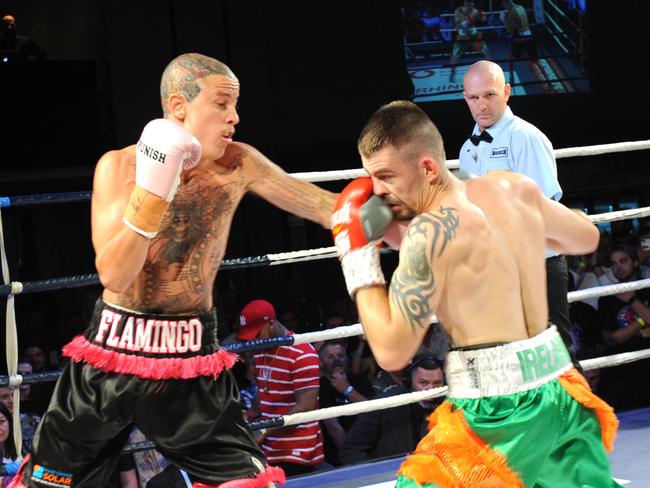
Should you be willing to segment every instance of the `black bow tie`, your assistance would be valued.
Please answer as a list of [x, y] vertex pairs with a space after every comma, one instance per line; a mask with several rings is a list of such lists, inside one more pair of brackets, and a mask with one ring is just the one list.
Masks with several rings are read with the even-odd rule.
[[478, 146], [480, 142], [480, 141], [484, 141], [488, 143], [490, 143], [493, 141], [493, 137], [485, 130], [480, 133], [480, 135], [471, 134], [469, 137], [470, 141], [476, 146]]

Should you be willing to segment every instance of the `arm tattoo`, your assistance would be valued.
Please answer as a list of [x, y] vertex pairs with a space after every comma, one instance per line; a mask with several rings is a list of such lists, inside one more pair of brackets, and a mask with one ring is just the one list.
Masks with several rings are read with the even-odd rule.
[[[454, 237], [456, 232], [460, 225], [458, 210], [454, 208], [441, 208], [437, 211], [419, 215], [409, 225], [405, 242], [406, 246], [402, 248], [400, 264], [391, 281], [390, 290], [390, 299], [399, 310], [412, 328], [416, 326], [424, 327], [428, 326], [432, 312], [430, 304], [432, 298], [436, 291], [436, 285], [432, 267], [433, 258], [442, 256], [447, 245]], [[435, 249], [439, 246], [440, 250], [435, 257]], [[432, 236], [430, 242], [427, 236]]]
[[254, 157], [253, 160], [256, 168], [264, 183], [268, 188], [276, 197], [277, 201], [271, 203], [299, 216], [313, 220], [318, 219], [321, 208], [324, 204], [322, 200], [322, 195], [325, 191], [314, 185], [305, 183], [288, 175], [273, 171], [271, 165], [258, 157]]

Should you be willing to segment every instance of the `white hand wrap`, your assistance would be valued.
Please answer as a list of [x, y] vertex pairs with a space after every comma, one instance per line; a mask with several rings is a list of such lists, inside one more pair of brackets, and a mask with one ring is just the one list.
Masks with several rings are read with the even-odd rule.
[[360, 288], [375, 285], [385, 285], [386, 282], [381, 268], [380, 259], [380, 253], [376, 243], [371, 243], [363, 247], [351, 251], [345, 254], [341, 260], [341, 264], [349, 294], [354, 299], [355, 292]]

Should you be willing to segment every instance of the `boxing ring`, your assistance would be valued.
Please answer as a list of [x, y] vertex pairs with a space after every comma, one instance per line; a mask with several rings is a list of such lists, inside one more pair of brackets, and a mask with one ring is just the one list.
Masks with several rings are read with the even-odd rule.
[[[6, 313], [6, 350], [9, 376], [0, 376], [0, 386], [16, 387], [14, 394], [14, 430], [18, 452], [20, 452], [19, 391], [17, 387], [21, 384], [57, 380], [59, 371], [21, 376], [17, 372], [18, 351], [16, 319], [14, 309], [14, 299], [19, 294], [95, 285], [99, 283], [98, 275], [70, 276], [30, 282], [11, 282], [6, 253], [2, 219], [2, 208], [57, 202], [88, 201], [91, 192], [72, 193], [0, 197], [0, 254], [4, 284], [0, 285], [0, 296], [7, 296]], [[614, 450], [610, 456], [613, 474], [620, 483], [635, 486], [648, 486], [645, 464], [639, 453], [650, 452], [650, 407], [618, 413], [620, 427]], [[400, 456], [373, 462], [327, 470], [317, 470], [312, 474], [288, 479], [286, 487], [346, 487], [385, 488], [394, 485], [396, 471], [404, 457]], [[253, 430], [284, 426], [373, 411], [418, 402], [425, 399], [446, 396], [447, 387], [349, 404], [249, 423], [249, 427]], [[364, 331], [359, 323], [323, 331], [228, 344], [221, 347], [236, 353], [285, 345], [308, 343], [361, 335]], [[322, 248], [236, 259], [223, 260], [221, 269], [269, 266], [337, 257], [335, 247]], [[561, 149], [555, 151], [556, 158], [578, 157], [650, 149], [650, 140]], [[570, 292], [567, 297], [570, 302], [642, 289], [650, 287], [650, 279], [634, 281]], [[580, 361], [585, 370], [612, 367], [650, 357], [650, 349], [636, 351]], [[307, 181], [316, 182], [350, 179], [366, 175], [363, 168], [339, 171], [295, 173], [291, 176]], [[650, 216], [650, 207], [596, 214], [589, 217], [593, 223], [599, 223]], [[127, 446], [126, 451], [133, 452], [154, 448], [152, 443], [144, 442]], [[458, 160], [449, 160], [446, 165], [453, 170], [458, 168]], [[434, 315], [430, 321], [434, 324], [437, 320]]]

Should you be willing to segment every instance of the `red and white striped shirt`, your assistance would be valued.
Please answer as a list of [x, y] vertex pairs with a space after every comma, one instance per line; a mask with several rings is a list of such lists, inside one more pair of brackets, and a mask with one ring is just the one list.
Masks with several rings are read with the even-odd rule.
[[[264, 418], [272, 418], [286, 414], [296, 403], [295, 392], [311, 388], [319, 388], [319, 357], [310, 343], [301, 345], [283, 346], [273, 349], [261, 351], [255, 355], [255, 362], [261, 412]], [[271, 432], [265, 439], [261, 446], [270, 465], [287, 462], [310, 465], [320, 464], [324, 460], [322, 438], [318, 421], [302, 424], [298, 424], [291, 433], [278, 435]]]

